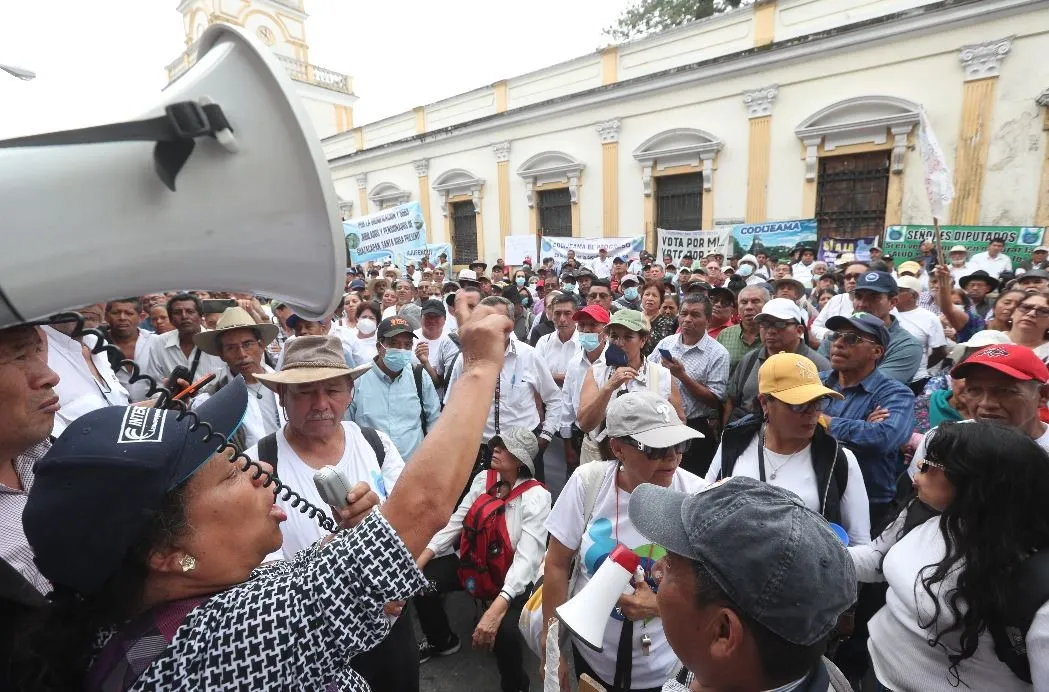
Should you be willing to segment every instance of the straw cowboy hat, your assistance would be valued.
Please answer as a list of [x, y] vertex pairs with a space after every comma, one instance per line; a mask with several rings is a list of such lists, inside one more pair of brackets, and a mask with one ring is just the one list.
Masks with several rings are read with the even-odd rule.
[[278, 329], [276, 325], [269, 323], [256, 323], [246, 310], [238, 306], [227, 308], [222, 314], [218, 321], [214, 330], [202, 332], [194, 335], [194, 343], [202, 352], [216, 356], [221, 356], [221, 346], [219, 342], [220, 335], [224, 332], [236, 329], [254, 329], [259, 331], [263, 348], [277, 337]]
[[352, 380], [357, 379], [373, 367], [372, 362], [352, 369], [346, 364], [340, 338], [336, 336], [301, 336], [287, 342], [282, 367], [277, 373], [259, 373], [255, 377], [271, 390], [277, 391], [280, 385], [312, 383], [347, 376]]

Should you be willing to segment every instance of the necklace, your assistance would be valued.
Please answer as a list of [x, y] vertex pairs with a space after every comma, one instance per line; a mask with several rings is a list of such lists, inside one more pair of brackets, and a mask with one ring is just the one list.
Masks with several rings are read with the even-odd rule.
[[263, 399], [262, 387], [265, 386], [260, 384], [255, 387], [245, 383], [247, 389], [254, 393], [255, 397], [259, 400]]
[[[766, 436], [766, 426], [763, 426], [759, 435], [759, 464], [760, 480], [764, 481], [764, 453], [768, 447], [765, 446]], [[805, 442], [801, 447], [789, 455], [788, 458], [777, 467], [773, 467], [768, 480], [772, 480], [776, 479], [778, 472], [788, 465], [792, 459], [809, 446], [810, 442]], [[781, 455], [780, 453], [767, 450], [771, 453]]]
[[[787, 465], [796, 455], [802, 451], [806, 447], [802, 447], [802, 448], [794, 452], [783, 462], [777, 467], [773, 467], [770, 476], [769, 475], [770, 480], [775, 480], [777, 477], [778, 471]], [[776, 454], [771, 450], [767, 450], [771, 453]], [[771, 458], [770, 460], [770, 467], [771, 465]]]

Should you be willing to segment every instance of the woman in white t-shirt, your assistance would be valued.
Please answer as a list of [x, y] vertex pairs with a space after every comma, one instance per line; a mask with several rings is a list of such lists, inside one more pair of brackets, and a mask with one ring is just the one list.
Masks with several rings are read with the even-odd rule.
[[[681, 421], [685, 421], [679, 388], [668, 369], [643, 357], [642, 349], [651, 330], [650, 323], [642, 312], [628, 309], [619, 309], [612, 317], [605, 330], [609, 338], [605, 358], [594, 363], [585, 376], [580, 396], [577, 424], [586, 435], [579, 463], [586, 463], [602, 457], [597, 455], [597, 444], [606, 410], [614, 398], [628, 392], [641, 391], [652, 391], [671, 403]], [[623, 364], [608, 365], [610, 358], [614, 363], [617, 352], [622, 357]]]
[[[976, 421], [940, 425], [914, 478], [918, 500], [941, 514], [906, 531], [911, 503], [871, 545], [849, 547], [860, 581], [887, 581], [886, 604], [869, 620], [869, 653], [878, 682], [891, 690], [931, 692], [964, 689], [1002, 692], [1049, 689], [1049, 603], [1018, 608], [1040, 584], [1032, 580], [1018, 581], [1028, 560], [1042, 560], [1043, 570], [1049, 546], [1049, 515], [1044, 510], [1049, 491], [1049, 455], [1018, 428]], [[1025, 648], [1029, 669], [1026, 682], [998, 654]], [[1025, 635], [1016, 618], [1032, 618]]]
[[[651, 570], [666, 551], [643, 538], [630, 521], [628, 508], [632, 491], [643, 482], [692, 493], [708, 486], [704, 480], [679, 468], [682, 452], [701, 434], [684, 425], [666, 399], [652, 392], [637, 390], [616, 398], [608, 407], [605, 429], [615, 460], [595, 462], [571, 475], [546, 522], [550, 535], [544, 574], [543, 613], [545, 623], [555, 616], [555, 608], [584, 587], [616, 545], [623, 544], [639, 555], [647, 579], [632, 594], [621, 597], [615, 610], [609, 614], [601, 653], [573, 641], [576, 674], [587, 673], [607, 687], [635, 692], [659, 690], [680, 666], [666, 639], [658, 613]], [[572, 594], [568, 594], [572, 561], [578, 570]], [[567, 690], [567, 668], [561, 661], [562, 690]], [[630, 657], [618, 657], [620, 649], [629, 648]], [[592, 507], [587, 507], [588, 498], [593, 498]]]
[[735, 475], [748, 476], [791, 491], [798, 495], [808, 508], [845, 529], [851, 546], [870, 543], [869, 503], [862, 474], [854, 454], [839, 443], [818, 425], [820, 413], [829, 399], [842, 399], [843, 395], [824, 386], [819, 378], [817, 367], [809, 358], [792, 353], [780, 353], [767, 358], [758, 370], [760, 415], [749, 416], [729, 426], [725, 431], [706, 476], [708, 482]]
[[362, 303], [357, 307], [355, 336], [351, 341], [348, 352], [353, 359], [352, 365], [356, 366], [371, 362], [377, 354], [376, 331], [378, 325], [382, 318], [382, 311], [378, 303], [372, 301]]

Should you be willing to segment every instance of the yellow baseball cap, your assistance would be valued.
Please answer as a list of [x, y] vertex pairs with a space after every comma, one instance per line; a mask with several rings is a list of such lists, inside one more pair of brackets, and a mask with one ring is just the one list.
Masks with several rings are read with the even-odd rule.
[[901, 275], [908, 272], [911, 272], [916, 275], [920, 274], [921, 268], [920, 263], [913, 261], [907, 261], [899, 265], [898, 272]]
[[827, 396], [843, 400], [843, 395], [823, 385], [818, 374], [818, 368], [809, 358], [793, 353], [779, 353], [766, 359], [759, 369], [758, 389], [760, 394], [767, 394], [787, 404], [799, 405]]

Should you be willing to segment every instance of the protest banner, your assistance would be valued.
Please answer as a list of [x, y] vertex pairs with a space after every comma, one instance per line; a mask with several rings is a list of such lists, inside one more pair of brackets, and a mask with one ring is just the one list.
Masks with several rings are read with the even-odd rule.
[[831, 264], [844, 253], [852, 253], [857, 260], [870, 261], [870, 250], [877, 242], [877, 236], [867, 236], [858, 238], [824, 238], [819, 244], [817, 259]]
[[373, 260], [381, 260], [388, 257], [393, 258], [399, 253], [424, 246], [427, 238], [425, 223], [419, 202], [410, 202], [392, 208], [343, 222], [343, 228], [351, 261], [355, 264]]
[[397, 253], [394, 262], [403, 267], [410, 263], [414, 264], [418, 269], [421, 265], [424, 255], [427, 259], [432, 267], [438, 263], [438, 256], [443, 252], [450, 260], [452, 257], [452, 249], [450, 243], [440, 243], [436, 244], [426, 244], [422, 246], [401, 251]]
[[583, 262], [597, 257], [600, 248], [606, 248], [610, 257], [621, 257], [629, 261], [636, 258], [644, 247], [644, 235], [632, 237], [600, 238], [542, 237], [541, 242], [540, 258], [544, 258], [549, 256], [553, 257], [556, 265], [560, 266], [567, 258], [567, 250], [574, 250], [576, 261]]
[[[1004, 253], [1012, 259], [1014, 266], [1024, 260], [1029, 259], [1034, 249], [1042, 244], [1046, 229], [1041, 227], [972, 226], [955, 226], [945, 225], [940, 227], [945, 252], [953, 245], [963, 245], [971, 255], [984, 251], [992, 238], [1001, 236], [1005, 241]], [[923, 240], [934, 238], [934, 225], [917, 225], [890, 226], [886, 230], [882, 248], [885, 254], [892, 255], [897, 267], [900, 262], [919, 257], [921, 253], [919, 247]]]
[[504, 250], [503, 259], [508, 265], [515, 266], [522, 265], [525, 258], [530, 256], [534, 267], [538, 267], [541, 260], [537, 255], [537, 236], [533, 235], [509, 235], [504, 238]]
[[765, 251], [771, 260], [789, 258], [791, 251], [799, 242], [816, 249], [817, 228], [815, 219], [805, 219], [755, 224], [740, 224], [732, 227], [733, 255], [740, 256], [747, 254], [755, 254], [759, 251]]
[[695, 261], [707, 254], [719, 253], [727, 257], [731, 254], [730, 227], [723, 227], [718, 229], [706, 231], [678, 231], [663, 229], [657, 229], [658, 251], [656, 256], [661, 260], [667, 255], [671, 256], [674, 264], [679, 266], [682, 255], [689, 253]]

